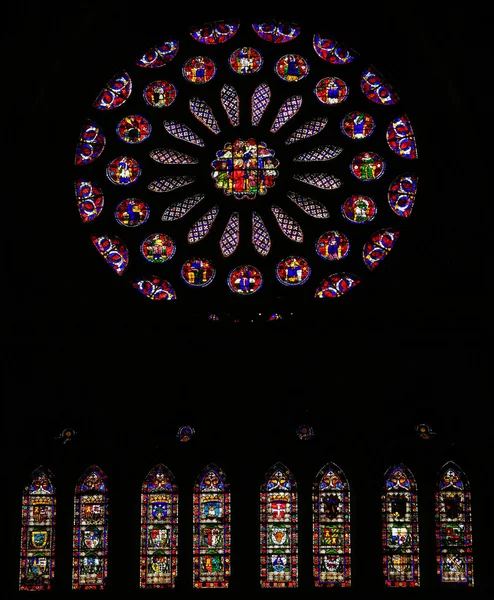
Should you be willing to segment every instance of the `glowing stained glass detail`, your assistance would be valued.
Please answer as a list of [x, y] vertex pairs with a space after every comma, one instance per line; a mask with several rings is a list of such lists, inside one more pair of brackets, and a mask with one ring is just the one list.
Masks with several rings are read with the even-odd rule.
[[116, 237], [91, 235], [91, 239], [96, 249], [101, 255], [107, 263], [118, 275], [122, 275], [128, 265], [129, 257], [127, 248], [123, 241]]
[[293, 23], [277, 21], [262, 23], [252, 25], [255, 32], [260, 38], [273, 43], [286, 43], [291, 41], [298, 37], [301, 31], [300, 27]]
[[332, 39], [322, 37], [319, 33], [313, 36], [313, 47], [316, 53], [324, 60], [331, 64], [340, 65], [351, 63], [355, 57], [351, 52], [349, 48]]
[[303, 258], [299, 256], [295, 256], [291, 255], [278, 262], [276, 266], [275, 273], [277, 280], [284, 285], [289, 286], [295, 286], [304, 284], [310, 276], [311, 270], [307, 261]]
[[261, 53], [253, 47], [241, 47], [234, 51], [229, 58], [229, 64], [231, 69], [238, 74], [252, 74], [258, 72], [262, 66], [263, 60]]
[[415, 480], [411, 472], [403, 464], [389, 468], [385, 475], [385, 483], [382, 498], [382, 529], [383, 569], [385, 584], [390, 587], [416, 587], [420, 585], [417, 488]]
[[120, 202], [117, 206], [114, 213], [116, 221], [121, 225], [128, 227], [135, 227], [143, 224], [148, 220], [150, 213], [149, 206], [145, 202], [135, 198], [129, 198]]
[[238, 139], [231, 143], [226, 143], [223, 149], [216, 152], [217, 159], [210, 163], [214, 170], [211, 175], [214, 181], [216, 188], [222, 190], [225, 195], [232, 196], [237, 199], [254, 199], [258, 195], [265, 195], [268, 189], [274, 186], [278, 173], [276, 169], [279, 163], [274, 157], [274, 151], [268, 148], [264, 142], [257, 143], [253, 138], [246, 140]]
[[209, 57], [201, 56], [195, 56], [187, 60], [184, 65], [182, 71], [184, 78], [188, 81], [195, 84], [204, 84], [210, 81], [215, 75], [216, 71], [216, 67], [213, 61]]
[[160, 463], [149, 472], [144, 481], [141, 490], [141, 506], [140, 571], [140, 588], [154, 589], [161, 588], [174, 588], [177, 574], [178, 530], [178, 490], [172, 473], [166, 466]]
[[92, 465], [85, 472], [78, 481], [75, 491], [74, 500], [73, 553], [72, 566], [72, 590], [101, 590], [105, 588], [108, 574], [108, 519], [109, 515], [108, 492], [106, 482], [106, 476], [98, 466]]
[[297, 484], [292, 474], [284, 464], [276, 462], [267, 473], [260, 490], [260, 583], [262, 588], [298, 588], [298, 501]]
[[365, 244], [363, 248], [363, 258], [366, 265], [371, 271], [375, 269], [382, 260], [387, 256], [394, 246], [400, 235], [399, 230], [387, 228], [375, 232]]
[[315, 292], [315, 298], [337, 298], [347, 293], [361, 282], [360, 278], [352, 273], [342, 272], [332, 274], [321, 282]]
[[227, 282], [229, 287], [233, 292], [243, 296], [247, 295], [251, 295], [257, 292], [262, 286], [263, 282], [263, 278], [259, 270], [255, 267], [251, 265], [241, 265], [231, 270], [228, 276]]
[[153, 181], [148, 185], [148, 189], [153, 192], [162, 193], [169, 192], [177, 189], [191, 184], [195, 182], [196, 178], [191, 176], [165, 176], [157, 179]]
[[84, 180], [78, 180], [75, 184], [75, 191], [79, 213], [84, 224], [87, 223], [98, 217], [102, 210], [104, 205], [104, 197], [101, 187], [90, 181]]
[[371, 68], [367, 68], [362, 72], [360, 83], [361, 91], [368, 99], [377, 104], [388, 105], [395, 105], [399, 100], [399, 98], [392, 88], [377, 71]]
[[152, 159], [159, 163], [164, 164], [198, 164], [198, 159], [173, 149], [169, 148], [153, 149], [149, 154]]
[[313, 504], [313, 575], [315, 587], [351, 587], [351, 552], [350, 489], [346, 476], [340, 468], [333, 463], [328, 463], [319, 471], [313, 484], [312, 500]]
[[162, 264], [171, 259], [174, 255], [176, 250], [176, 246], [173, 240], [167, 235], [163, 233], [154, 233], [145, 238], [141, 244], [140, 249], [142, 256], [149, 262], [155, 264]]
[[194, 27], [189, 31], [192, 38], [198, 42], [210, 45], [214, 45], [226, 42], [234, 36], [237, 32], [240, 24], [236, 21], [214, 21], [198, 26]]
[[353, 223], [367, 223], [373, 220], [377, 211], [377, 205], [371, 197], [360, 194], [354, 194], [345, 200], [341, 208], [342, 214], [347, 220]]
[[55, 536], [56, 514], [56, 491], [52, 481], [53, 477], [52, 473], [43, 467], [38, 467], [32, 474], [32, 481], [24, 488], [22, 496], [22, 516], [20, 554], [19, 585], [19, 591], [37, 591], [50, 590], [55, 573]]
[[93, 104], [93, 107], [99, 110], [112, 110], [122, 105], [128, 98], [132, 90], [132, 82], [130, 77], [126, 70], [118, 73], [110, 80], [97, 97]]
[[268, 84], [262, 83], [255, 89], [251, 99], [251, 123], [254, 127], [258, 125], [270, 101], [271, 97], [271, 91]]
[[177, 432], [176, 436], [177, 440], [184, 443], [190, 441], [191, 439], [195, 434], [195, 430], [193, 427], [186, 425], [182, 426], [181, 426]]
[[324, 104], [330, 104], [328, 105], [338, 104], [346, 100], [349, 94], [349, 90], [347, 84], [342, 79], [335, 77], [325, 77], [318, 82], [314, 90], [317, 99]]
[[240, 121], [240, 101], [238, 93], [232, 85], [228, 84], [224, 84], [220, 93], [221, 103], [225, 111], [232, 126], [238, 126]]
[[181, 269], [181, 277], [189, 286], [196, 287], [204, 287], [210, 284], [213, 280], [217, 271], [209, 259], [195, 257], [187, 260], [183, 265]]
[[288, 54], [281, 57], [277, 62], [275, 66], [275, 73], [283, 80], [289, 82], [297, 82], [305, 78], [308, 74], [310, 69], [309, 64], [305, 58], [296, 54]]
[[401, 217], [406, 218], [410, 217], [413, 207], [417, 191], [418, 179], [417, 175], [410, 173], [409, 173], [398, 176], [390, 185], [388, 191], [388, 202], [394, 213]]
[[441, 584], [456, 584], [474, 586], [472, 543], [471, 500], [470, 485], [463, 472], [454, 462], [448, 462], [441, 469], [437, 477], [435, 500], [435, 526], [437, 573]]
[[204, 199], [205, 195], [201, 194], [197, 194], [184, 199], [172, 204], [165, 210], [161, 218], [164, 221], [174, 221], [179, 219], [186, 215], [188, 212]]
[[301, 440], [303, 441], [307, 441], [311, 440], [314, 436], [314, 430], [311, 426], [303, 425], [302, 425], [297, 428], [296, 433], [297, 437]]
[[220, 246], [221, 252], [224, 257], [230, 256], [237, 248], [239, 243], [239, 212], [233, 212], [220, 239]]
[[303, 173], [301, 174], [294, 174], [294, 179], [321, 189], [326, 190], [330, 190], [340, 188], [343, 182], [335, 176], [330, 174], [322, 173]]
[[320, 202], [293, 192], [289, 191], [287, 194], [288, 198], [298, 206], [302, 210], [307, 214], [312, 217], [316, 218], [321, 219], [329, 218], [330, 214], [326, 207]]
[[391, 121], [386, 132], [386, 138], [388, 145], [393, 152], [402, 158], [409, 159], [417, 159], [418, 156], [417, 151], [415, 138], [412, 127], [407, 115], [404, 114]]
[[163, 123], [165, 130], [171, 135], [176, 138], [190, 143], [204, 148], [204, 141], [198, 136], [186, 125], [174, 120], [165, 120]]
[[285, 144], [289, 145], [290, 144], [309, 138], [316, 135], [322, 131], [326, 126], [328, 121], [328, 117], [321, 117], [310, 120], [305, 123], [300, 127], [286, 139]]
[[271, 239], [268, 231], [259, 213], [254, 211], [252, 214], [252, 243], [259, 254], [265, 256], [269, 253], [271, 246]]
[[177, 89], [173, 84], [165, 80], [157, 80], [146, 85], [143, 92], [143, 97], [147, 105], [148, 105], [154, 108], [161, 108], [170, 106], [175, 101], [177, 94]]
[[303, 99], [301, 95], [294, 95], [283, 102], [276, 116], [270, 129], [270, 132], [275, 133], [294, 116], [298, 113], [302, 105], [302, 101]]
[[374, 119], [370, 114], [360, 111], [352, 111], [343, 118], [341, 122], [341, 130], [344, 135], [349, 138], [355, 140], [363, 139], [369, 137], [373, 132], [375, 128], [375, 123]]
[[132, 286], [149, 299], [158, 301], [163, 300], [176, 300], [177, 297], [175, 291], [169, 282], [157, 276], [153, 275], [145, 279], [137, 279], [132, 282]]
[[324, 232], [317, 240], [315, 248], [317, 253], [321, 258], [332, 261], [344, 259], [348, 254], [350, 249], [350, 245], [347, 237], [339, 231], [335, 230]]
[[189, 243], [195, 243], [199, 241], [206, 236], [209, 232], [217, 216], [219, 211], [219, 207], [217, 205], [213, 207], [194, 223], [190, 230], [189, 230], [187, 238]]
[[292, 159], [296, 162], [319, 162], [332, 160], [341, 154], [343, 149], [340, 147], [332, 145], [326, 145], [322, 146], [319, 146], [313, 149], [298, 155]]
[[303, 232], [301, 227], [295, 220], [279, 207], [274, 204], [271, 209], [280, 228], [283, 233], [291, 240], [299, 243], [303, 243]]
[[137, 114], [128, 115], [119, 122], [116, 129], [118, 137], [123, 141], [130, 144], [137, 144], [142, 142], [148, 138], [151, 133], [152, 128], [150, 122], [144, 117]]
[[120, 186], [129, 185], [135, 182], [141, 174], [141, 168], [137, 160], [131, 157], [125, 156], [120, 156], [111, 161], [106, 168], [106, 174], [109, 180], [114, 184]]
[[361, 181], [372, 181], [381, 177], [384, 173], [386, 166], [386, 164], [382, 157], [375, 153], [371, 152], [364, 152], [357, 155], [351, 162], [350, 169], [354, 176]]
[[225, 474], [217, 465], [212, 463], [207, 465], [199, 475], [194, 484], [193, 492], [193, 588], [227, 588], [230, 580], [231, 537], [230, 508], [231, 496]]
[[136, 62], [137, 66], [145, 68], [158, 68], [164, 66], [175, 58], [179, 48], [179, 42], [176, 40], [168, 40], [162, 44], [151, 48], [142, 55]]
[[189, 98], [189, 108], [192, 113], [200, 122], [214, 133], [216, 134], [220, 133], [220, 128], [215, 118], [212, 110], [210, 106], [203, 100], [197, 97]]
[[85, 124], [81, 131], [76, 149], [75, 158], [75, 165], [77, 166], [91, 163], [99, 157], [105, 148], [106, 138], [98, 124], [91, 120], [87, 119]]

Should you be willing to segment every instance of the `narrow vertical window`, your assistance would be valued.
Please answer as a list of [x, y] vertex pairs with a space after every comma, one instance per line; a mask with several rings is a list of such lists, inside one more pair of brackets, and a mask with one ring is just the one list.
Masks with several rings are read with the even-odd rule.
[[72, 589], [96, 590], [104, 588], [107, 580], [108, 540], [108, 500], [106, 480], [106, 476], [98, 466], [94, 465], [86, 470], [79, 480], [76, 486], [74, 500], [73, 556]]
[[351, 570], [350, 511], [350, 490], [348, 482], [342, 470], [333, 463], [328, 463], [318, 473], [313, 485], [313, 568], [314, 586], [319, 587], [349, 587], [351, 583]]
[[50, 471], [39, 466], [32, 474], [33, 480], [24, 489], [22, 499], [22, 516], [19, 590], [49, 590], [54, 576], [55, 562], [54, 554], [55, 548], [56, 500], [55, 488], [52, 482], [53, 476]]
[[416, 482], [411, 472], [403, 464], [389, 468], [385, 475], [385, 484], [382, 499], [382, 527], [383, 565], [385, 584], [392, 587], [416, 587], [420, 584], [417, 490]]
[[290, 471], [281, 463], [276, 463], [267, 473], [260, 492], [260, 579], [261, 587], [268, 588], [294, 588], [298, 586], [298, 523], [297, 488], [295, 480]]
[[178, 505], [178, 490], [172, 474], [164, 464], [159, 464], [149, 472], [142, 486], [141, 499], [140, 588], [174, 588], [177, 574]]
[[466, 584], [470, 586], [474, 586], [472, 544], [471, 508], [470, 485], [463, 472], [454, 462], [448, 462], [440, 469], [437, 480], [435, 516], [436, 522], [436, 548], [437, 570], [441, 584]]
[[193, 582], [194, 588], [228, 588], [230, 577], [230, 491], [224, 472], [214, 464], [208, 464], [198, 476], [194, 485], [193, 494]]

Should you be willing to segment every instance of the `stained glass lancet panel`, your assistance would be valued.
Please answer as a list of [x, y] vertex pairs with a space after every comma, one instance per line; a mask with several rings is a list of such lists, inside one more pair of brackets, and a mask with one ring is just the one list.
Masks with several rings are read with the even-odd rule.
[[140, 588], [174, 588], [177, 574], [178, 504], [178, 490], [171, 472], [165, 465], [159, 464], [149, 472], [142, 486], [141, 495], [141, 531]]
[[39, 467], [32, 473], [33, 480], [24, 489], [22, 497], [22, 515], [19, 590], [49, 590], [55, 573], [55, 535], [56, 513], [56, 492], [52, 481], [53, 477], [49, 470]]
[[267, 473], [260, 492], [260, 582], [262, 588], [293, 588], [298, 587], [298, 498], [296, 482], [291, 472], [281, 463], [276, 463]]
[[435, 515], [436, 523], [436, 549], [437, 573], [441, 584], [465, 584], [469, 586], [474, 586], [472, 544], [471, 508], [470, 485], [463, 472], [454, 462], [448, 462], [440, 469], [437, 481]]
[[74, 501], [73, 554], [72, 589], [95, 590], [104, 588], [106, 584], [108, 568], [108, 493], [106, 481], [106, 475], [97, 465], [92, 465], [83, 474], [76, 485]]
[[205, 467], [196, 480], [193, 492], [193, 584], [195, 588], [227, 588], [230, 580], [230, 540], [231, 536], [230, 523], [230, 496], [229, 486], [224, 473], [219, 467], [211, 463]]
[[415, 478], [406, 466], [400, 464], [389, 468], [385, 475], [385, 483], [382, 498], [382, 534], [383, 556], [383, 570], [386, 585], [392, 587], [416, 587], [420, 585], [417, 488]]
[[333, 463], [328, 463], [318, 473], [313, 485], [313, 568], [314, 586], [319, 587], [349, 587], [351, 583], [351, 559], [350, 520], [350, 490], [348, 482], [342, 470]]

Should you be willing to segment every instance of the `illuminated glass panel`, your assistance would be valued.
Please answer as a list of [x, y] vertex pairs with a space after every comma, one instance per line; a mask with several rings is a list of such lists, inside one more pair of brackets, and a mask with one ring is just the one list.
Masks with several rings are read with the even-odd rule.
[[175, 86], [166, 80], [157, 80], [150, 83], [144, 88], [143, 95], [146, 104], [154, 108], [161, 108], [169, 106], [175, 101], [177, 94], [177, 90]]
[[263, 58], [259, 51], [251, 47], [241, 47], [234, 51], [229, 58], [229, 63], [230, 67], [235, 73], [244, 75], [247, 74], [252, 74], [258, 72], [262, 66], [263, 62]]
[[132, 286], [145, 296], [151, 300], [175, 300], [177, 296], [174, 290], [168, 281], [164, 280], [157, 276], [152, 275], [152, 276], [146, 279], [137, 279], [132, 282]]
[[141, 493], [141, 529], [140, 552], [140, 588], [174, 588], [177, 574], [178, 528], [178, 491], [173, 475], [164, 464], [159, 464], [149, 472], [142, 486]]
[[96, 590], [104, 588], [107, 580], [108, 556], [108, 492], [106, 482], [106, 476], [98, 466], [94, 465], [89, 467], [79, 480], [75, 489], [74, 504], [73, 551], [72, 589]]
[[179, 48], [179, 42], [176, 40], [168, 40], [162, 44], [151, 48], [142, 55], [136, 62], [137, 66], [145, 68], [158, 68], [163, 66], [175, 58]]
[[300, 34], [301, 30], [299, 26], [293, 23], [278, 21], [257, 24], [253, 24], [253, 29], [260, 38], [273, 43], [284, 43], [292, 41]]
[[243, 296], [247, 295], [251, 295], [256, 292], [262, 287], [263, 279], [261, 272], [255, 267], [251, 265], [241, 265], [231, 270], [228, 276], [227, 281], [229, 287], [233, 292]]
[[317, 474], [313, 487], [313, 570], [314, 586], [319, 587], [349, 587], [351, 583], [351, 554], [350, 491], [349, 484], [342, 470], [333, 463], [328, 463]]
[[251, 99], [251, 123], [254, 127], [258, 125], [270, 101], [271, 97], [271, 91], [268, 84], [262, 83], [255, 89]]
[[313, 35], [313, 46], [316, 53], [324, 60], [332, 64], [337, 64], [339, 65], [351, 63], [355, 58], [349, 49], [345, 45], [341, 44], [334, 40], [322, 37], [318, 34]]
[[388, 145], [393, 152], [402, 158], [409, 159], [417, 159], [417, 151], [415, 138], [412, 127], [407, 115], [404, 114], [391, 121], [386, 132], [386, 138]]
[[284, 234], [287, 237], [291, 240], [299, 243], [303, 243], [303, 232], [301, 226], [293, 218], [283, 211], [280, 207], [273, 205], [271, 209], [281, 230]]
[[342, 184], [342, 181], [333, 175], [324, 173], [304, 173], [302, 174], [294, 174], [294, 179], [321, 189], [326, 190], [330, 190], [339, 188]]
[[309, 277], [311, 272], [310, 266], [305, 259], [299, 256], [295, 256], [291, 255], [278, 262], [275, 269], [275, 274], [278, 281], [284, 285], [291, 286], [301, 285], [305, 283]]
[[364, 139], [370, 136], [373, 132], [376, 125], [374, 119], [370, 114], [360, 111], [352, 111], [343, 118], [341, 122], [341, 130], [346, 137], [355, 140]]
[[391, 87], [378, 72], [370, 68], [366, 68], [362, 74], [360, 84], [361, 90], [368, 99], [377, 104], [390, 105], [396, 104], [399, 100], [398, 96]]
[[81, 131], [76, 149], [75, 158], [75, 165], [77, 166], [91, 163], [99, 157], [105, 148], [106, 138], [98, 124], [91, 120], [87, 119], [85, 124]]
[[186, 125], [174, 120], [165, 120], [163, 123], [165, 130], [171, 135], [176, 138], [190, 143], [202, 147], [206, 146], [205, 145], [204, 141], [197, 135]]
[[136, 198], [128, 198], [120, 202], [115, 209], [114, 215], [117, 222], [121, 225], [128, 227], [135, 227], [143, 224], [149, 219], [150, 211], [148, 204]]
[[220, 93], [221, 103], [225, 111], [232, 126], [238, 126], [240, 121], [240, 101], [238, 93], [232, 85], [228, 84], [224, 84]]
[[[195, 257], [187, 260], [183, 265], [181, 271], [181, 277], [189, 286], [196, 287], [204, 287], [210, 284], [215, 277], [216, 271], [212, 263], [208, 259]], [[182, 439], [180, 441], [188, 441]]]
[[316, 253], [322, 258], [326, 260], [340, 260], [346, 257], [350, 250], [350, 245], [347, 237], [339, 231], [335, 230], [331, 230], [324, 233], [319, 237], [315, 245]]
[[135, 114], [125, 116], [117, 125], [116, 131], [118, 136], [123, 142], [131, 144], [138, 144], [143, 142], [150, 136], [152, 129], [150, 122], [146, 118], [141, 115]]
[[179, 219], [186, 215], [188, 212], [204, 199], [205, 195], [201, 194], [197, 194], [177, 202], [170, 205], [164, 212], [161, 218], [164, 221], [174, 221]]
[[151, 150], [149, 154], [152, 159], [161, 164], [198, 164], [198, 159], [173, 149], [167, 148]]
[[233, 212], [220, 239], [220, 248], [223, 256], [226, 257], [231, 255], [237, 249], [239, 242], [239, 212]]
[[142, 256], [148, 261], [153, 264], [163, 264], [172, 258], [176, 251], [176, 246], [173, 240], [167, 235], [163, 233], [154, 233], [145, 238], [141, 244], [140, 249]]
[[120, 156], [111, 161], [106, 168], [106, 174], [109, 180], [112, 183], [119, 186], [125, 186], [135, 183], [140, 176], [142, 171], [140, 166], [137, 160], [131, 157], [125, 156]]
[[30, 484], [25, 487], [22, 496], [22, 517], [20, 555], [19, 590], [50, 590], [55, 573], [55, 536], [56, 514], [56, 491], [52, 481], [53, 477], [52, 473], [43, 467], [38, 467], [32, 474], [33, 479]]
[[322, 131], [326, 126], [328, 121], [328, 117], [320, 117], [308, 121], [298, 128], [294, 133], [289, 136], [285, 142], [288, 145], [311, 137], [316, 135]]
[[107, 84], [100, 93], [94, 102], [93, 107], [99, 110], [112, 110], [122, 105], [128, 98], [132, 90], [132, 82], [128, 72], [122, 71], [114, 76]]
[[363, 223], [367, 223], [373, 220], [377, 212], [377, 205], [371, 197], [360, 194], [354, 194], [345, 200], [345, 201], [342, 205], [341, 210], [344, 217], [350, 222], [359, 224]]
[[396, 178], [390, 185], [388, 192], [388, 202], [391, 208], [398, 216], [406, 218], [410, 217], [413, 207], [417, 190], [418, 178], [415, 174], [407, 173]]
[[219, 207], [217, 205], [213, 207], [199, 219], [195, 222], [189, 231], [187, 238], [189, 243], [195, 243], [199, 241], [205, 237], [209, 232], [217, 216], [219, 211]]
[[281, 57], [277, 62], [275, 66], [275, 73], [283, 80], [289, 82], [297, 82], [305, 78], [308, 74], [310, 69], [308, 61], [303, 57], [297, 54], [288, 54]]
[[269, 253], [271, 246], [271, 239], [268, 231], [261, 217], [258, 213], [254, 211], [252, 215], [252, 242], [256, 250], [260, 255], [265, 256]]
[[215, 118], [212, 110], [210, 106], [202, 99], [197, 97], [189, 98], [189, 106], [192, 113], [201, 123], [214, 133], [216, 134], [220, 133], [220, 129], [218, 124]]
[[260, 491], [260, 582], [262, 588], [293, 588], [298, 587], [298, 498], [296, 482], [291, 472], [281, 463], [276, 463], [267, 473]]
[[330, 214], [326, 207], [320, 202], [307, 197], [303, 196], [291, 191], [287, 193], [288, 198], [298, 206], [302, 210], [307, 214], [315, 218], [322, 219], [329, 218]]
[[123, 241], [116, 237], [104, 236], [98, 236], [92, 235], [91, 239], [96, 249], [101, 255], [107, 263], [118, 275], [122, 275], [128, 265], [129, 257], [127, 248]]
[[79, 213], [84, 224], [87, 223], [98, 217], [102, 210], [104, 205], [104, 197], [101, 187], [90, 181], [82, 180], [78, 180], [75, 184], [75, 191]]
[[230, 22], [226, 21], [214, 21], [200, 26], [193, 27], [190, 31], [192, 38], [198, 42], [210, 45], [214, 45], [226, 42], [234, 36], [237, 32], [239, 27], [239, 23], [235, 21]]
[[316, 290], [315, 295], [316, 298], [335, 298], [340, 297], [348, 292], [361, 282], [360, 278], [354, 274], [342, 272], [332, 274], [321, 282]]
[[227, 588], [230, 580], [230, 540], [231, 536], [230, 517], [230, 502], [231, 496], [224, 472], [214, 464], [209, 464], [203, 470], [196, 480], [193, 490], [193, 582], [194, 588]]
[[213, 61], [209, 57], [201, 56], [196, 56], [187, 60], [183, 67], [182, 72], [185, 79], [190, 82], [196, 84], [204, 84], [210, 81], [215, 75], [216, 71], [216, 67]]
[[177, 189], [191, 184], [195, 182], [196, 178], [192, 176], [169, 176], [165, 177], [161, 177], [153, 181], [148, 185], [148, 190], [159, 193], [169, 192]]
[[371, 152], [363, 152], [354, 157], [350, 165], [350, 169], [353, 175], [358, 179], [366, 182], [375, 180], [381, 177], [384, 173], [386, 166], [386, 164], [382, 157], [375, 153]]
[[283, 102], [281, 106], [277, 115], [274, 120], [270, 130], [273, 133], [275, 133], [299, 111], [302, 105], [302, 100], [303, 100], [301, 95], [294, 95]]
[[298, 155], [292, 159], [296, 162], [318, 162], [332, 160], [342, 153], [343, 148], [332, 145], [323, 145]]
[[347, 84], [339, 78], [333, 77], [326, 77], [317, 82], [314, 92], [318, 100], [324, 104], [332, 105], [340, 103], [346, 100], [349, 94], [349, 90]]
[[376, 231], [365, 244], [363, 248], [363, 258], [366, 265], [372, 272], [380, 263], [387, 256], [394, 246], [400, 235], [399, 230], [388, 228]]
[[385, 584], [391, 587], [417, 587], [420, 583], [419, 554], [418, 510], [417, 501], [417, 488], [415, 480], [411, 472], [403, 465], [397, 465], [389, 468], [385, 475], [385, 483], [382, 498], [382, 529], [383, 569]]
[[435, 499], [436, 547], [437, 573], [441, 584], [465, 584], [469, 586], [474, 586], [472, 544], [471, 503], [470, 485], [463, 472], [454, 462], [448, 462], [441, 468], [437, 479]]

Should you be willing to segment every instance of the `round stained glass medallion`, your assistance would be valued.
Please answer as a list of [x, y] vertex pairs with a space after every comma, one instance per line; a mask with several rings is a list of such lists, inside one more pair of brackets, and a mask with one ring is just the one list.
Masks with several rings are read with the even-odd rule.
[[162, 233], [154, 233], [145, 238], [141, 245], [141, 253], [144, 258], [151, 263], [156, 264], [161, 264], [166, 262], [174, 256], [176, 248], [174, 241], [167, 235]]
[[277, 62], [275, 68], [277, 75], [283, 80], [289, 82], [297, 82], [305, 78], [309, 72], [309, 64], [306, 59], [299, 55], [293, 54], [288, 54], [281, 57]]
[[281, 283], [287, 286], [301, 285], [301, 284], [305, 283], [310, 275], [311, 270], [307, 262], [304, 258], [297, 256], [289, 256], [278, 263], [276, 267], [276, 277]]
[[214, 77], [216, 70], [215, 64], [210, 58], [203, 56], [195, 56], [186, 61], [183, 67], [183, 76], [188, 81], [195, 84], [204, 84], [210, 81]]
[[154, 108], [161, 108], [169, 106], [175, 101], [177, 94], [177, 89], [173, 84], [165, 80], [157, 80], [148, 84], [144, 87], [143, 96], [146, 104]]
[[228, 284], [231, 290], [236, 293], [244, 296], [253, 294], [261, 288], [263, 281], [261, 273], [257, 268], [250, 265], [241, 265], [231, 270], [228, 277]]
[[229, 58], [229, 63], [232, 70], [238, 74], [250, 74], [257, 73], [261, 68], [263, 61], [261, 53], [253, 47], [242, 47], [234, 51]]
[[335, 230], [331, 230], [320, 236], [316, 245], [316, 253], [322, 258], [333, 261], [335, 260], [339, 260], [346, 257], [350, 249], [348, 238], [340, 232]]
[[195, 429], [192, 427], [188, 425], [184, 425], [179, 428], [176, 435], [177, 440], [181, 442], [186, 442], [190, 441], [195, 433]]
[[135, 115], [129, 115], [122, 119], [117, 125], [117, 135], [122, 141], [131, 144], [137, 144], [142, 142], [148, 138], [151, 132], [151, 123], [144, 117], [135, 113]]
[[115, 212], [115, 218], [119, 224], [128, 227], [135, 227], [144, 223], [148, 220], [150, 212], [149, 206], [144, 202], [135, 198], [129, 198], [120, 202], [117, 206]]
[[373, 132], [375, 128], [375, 123], [374, 119], [370, 114], [360, 111], [352, 111], [344, 117], [341, 123], [341, 130], [347, 137], [353, 140], [364, 139], [370, 136]]
[[126, 156], [120, 156], [111, 161], [107, 166], [106, 170], [106, 174], [108, 178], [113, 184], [121, 186], [124, 185], [129, 185], [135, 182], [141, 174], [141, 169], [139, 163], [134, 158]]
[[202, 258], [191, 258], [184, 263], [181, 270], [181, 277], [189, 286], [196, 287], [204, 287], [208, 285], [213, 281], [216, 271], [212, 264], [208, 259]]
[[324, 104], [338, 104], [344, 101], [348, 97], [349, 93], [348, 87], [342, 79], [335, 77], [327, 77], [322, 79], [316, 84], [315, 93], [318, 100]]
[[373, 152], [364, 152], [357, 155], [352, 161], [350, 167], [352, 174], [358, 179], [362, 181], [372, 181], [381, 177], [384, 173], [386, 165], [382, 157]]
[[367, 223], [373, 220], [377, 211], [376, 204], [371, 197], [360, 194], [355, 194], [346, 199], [341, 208], [343, 216], [349, 221], [353, 223]]

